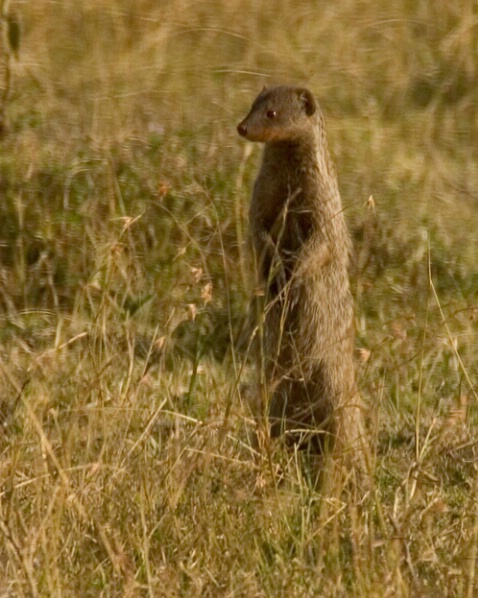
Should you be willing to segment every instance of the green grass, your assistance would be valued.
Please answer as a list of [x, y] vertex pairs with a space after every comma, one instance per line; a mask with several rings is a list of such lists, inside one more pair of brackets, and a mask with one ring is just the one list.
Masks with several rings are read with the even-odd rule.
[[[475, 575], [478, 532], [476, 451], [478, 348], [478, 203], [478, 84], [477, 9], [473, 2], [398, 1], [388, 8], [381, 2], [240, 1], [161, 2], [114, 0], [30, 3], [12, 0], [10, 9], [20, 11], [24, 28], [19, 59], [12, 62], [13, 89], [7, 105], [9, 131], [0, 141], [0, 596], [366, 596], [473, 596], [478, 591]], [[232, 351], [232, 341], [243, 325], [254, 283], [248, 246], [247, 209], [261, 148], [238, 139], [235, 127], [262, 86], [276, 82], [304, 84], [314, 90], [323, 107], [354, 247], [351, 277], [356, 303], [358, 377], [373, 445], [375, 490], [361, 505], [350, 489], [337, 497], [314, 487], [303, 455], [277, 447], [258, 455], [248, 446], [248, 386], [256, 372]]]

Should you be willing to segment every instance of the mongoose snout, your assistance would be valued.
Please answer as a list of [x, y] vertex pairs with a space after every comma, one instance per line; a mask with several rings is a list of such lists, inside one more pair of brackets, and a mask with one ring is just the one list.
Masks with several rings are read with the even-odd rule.
[[237, 125], [237, 130], [240, 135], [244, 137], [248, 136], [247, 135], [247, 127], [244, 123], [243, 121]]

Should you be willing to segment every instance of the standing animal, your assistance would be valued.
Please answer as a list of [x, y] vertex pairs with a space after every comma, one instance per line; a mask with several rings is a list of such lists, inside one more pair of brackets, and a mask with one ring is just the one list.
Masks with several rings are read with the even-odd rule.
[[254, 187], [249, 215], [250, 226], [259, 279], [264, 295], [263, 307], [256, 322], [260, 344], [259, 352], [262, 375], [261, 394], [266, 400], [272, 435], [285, 434], [301, 445], [312, 446], [320, 452], [333, 448], [335, 454], [356, 454], [362, 451], [364, 427], [361, 403], [356, 384], [354, 362], [354, 315], [348, 272], [350, 241], [343, 213], [335, 170], [329, 153], [322, 114], [313, 95], [307, 88], [280, 86], [264, 89], [255, 100], [248, 114], [237, 127], [238, 133], [247, 140], [265, 143], [262, 162]]

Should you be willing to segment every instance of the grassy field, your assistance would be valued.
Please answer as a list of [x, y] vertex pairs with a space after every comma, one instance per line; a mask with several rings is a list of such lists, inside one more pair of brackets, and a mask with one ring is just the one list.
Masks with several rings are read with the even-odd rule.
[[[478, 387], [478, 5], [471, 0], [324, 1], [300, 0], [161, 0], [12, 0], [9, 10], [22, 16], [22, 38], [18, 57], [9, 60], [12, 88], [6, 106], [8, 128], [0, 142], [0, 596], [83, 596], [340, 597], [475, 596], [478, 537]], [[353, 243], [352, 285], [356, 303], [357, 367], [373, 448], [375, 485], [367, 501], [359, 504], [351, 491], [333, 497], [314, 487], [299, 454], [276, 447], [266, 454], [254, 454], [247, 441], [248, 410], [245, 390], [255, 371], [233, 351], [233, 341], [245, 319], [253, 282], [246, 211], [262, 148], [239, 140], [235, 127], [262, 86], [281, 82], [310, 86], [322, 104]], [[7, 55], [0, 53], [0, 83], [4, 83]]]

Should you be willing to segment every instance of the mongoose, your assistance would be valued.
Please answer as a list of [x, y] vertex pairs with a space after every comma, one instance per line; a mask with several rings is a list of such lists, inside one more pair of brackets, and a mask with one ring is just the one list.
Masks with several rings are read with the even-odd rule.
[[250, 225], [259, 278], [266, 298], [256, 329], [262, 330], [261, 363], [272, 436], [284, 433], [300, 444], [311, 443], [321, 452], [327, 447], [334, 447], [334, 451], [356, 453], [362, 444], [363, 429], [361, 403], [355, 382], [353, 305], [348, 276], [350, 241], [344, 218], [335, 170], [329, 154], [321, 111], [312, 93], [304, 88], [281, 86], [263, 89], [253, 103], [249, 113], [237, 127], [238, 133], [247, 140], [265, 143], [262, 164], [254, 186], [249, 215]]

